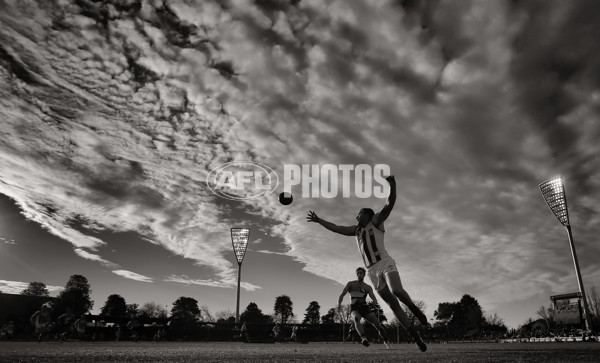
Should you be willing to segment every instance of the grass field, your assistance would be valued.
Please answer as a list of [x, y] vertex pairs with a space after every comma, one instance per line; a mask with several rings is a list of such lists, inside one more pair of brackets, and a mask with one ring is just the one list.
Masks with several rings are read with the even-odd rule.
[[0, 362], [185, 362], [386, 362], [600, 362], [600, 343], [516, 343], [504, 344], [494, 343], [442, 344], [430, 344], [427, 352], [421, 353], [414, 345], [408, 344], [393, 345], [393, 349], [387, 351], [382, 345], [374, 344], [367, 348], [361, 345], [348, 343], [270, 344], [253, 344], [218, 342], [140, 342], [85, 342], [73, 341], [62, 343], [52, 341], [39, 343], [33, 342], [0, 342]]

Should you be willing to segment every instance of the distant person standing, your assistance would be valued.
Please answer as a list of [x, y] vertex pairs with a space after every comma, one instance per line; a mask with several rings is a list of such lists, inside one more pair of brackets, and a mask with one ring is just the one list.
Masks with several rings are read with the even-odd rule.
[[140, 340], [140, 337], [139, 328], [141, 325], [139, 321], [136, 316], [133, 314], [131, 315], [131, 319], [127, 324], [127, 328], [130, 330], [131, 338], [137, 342], [141, 341]]
[[248, 342], [248, 331], [246, 323], [244, 321], [240, 329], [239, 336], [240, 340], [245, 341], [243, 342]]
[[272, 330], [274, 338], [275, 341], [277, 342], [281, 340], [281, 327], [279, 322], [277, 322], [273, 328]]
[[66, 341], [72, 335], [76, 318], [75, 313], [74, 315], [71, 308], [67, 308], [66, 312], [58, 317], [57, 321], [57, 325], [59, 332], [59, 338], [61, 342]]
[[115, 341], [120, 341], [122, 333], [122, 330], [120, 324], [116, 323], [118, 324], [115, 324]]
[[295, 324], [292, 328], [291, 333], [289, 340], [291, 341], [298, 342], [298, 338], [297, 334], [298, 330], [298, 326], [296, 325]]
[[45, 340], [47, 335], [51, 329], [52, 319], [52, 311], [50, 303], [45, 303], [41, 305], [41, 309], [35, 312], [30, 318], [30, 323], [34, 326], [36, 335], [38, 342]]
[[429, 325], [426, 316], [414, 303], [409, 295], [404, 289], [395, 262], [387, 252], [384, 245], [384, 236], [385, 232], [384, 221], [389, 217], [396, 200], [396, 184], [394, 176], [390, 175], [386, 179], [390, 186], [390, 194], [385, 205], [379, 213], [375, 213], [371, 208], [361, 208], [356, 218], [357, 224], [349, 226], [339, 226], [321, 218], [313, 211], [309, 211], [306, 221], [317, 223], [331, 231], [343, 235], [356, 237], [358, 248], [362, 256], [369, 277], [378, 294], [389, 306], [400, 323], [413, 338], [421, 351], [425, 352], [427, 348], [419, 333], [411, 324], [406, 313], [402, 309], [400, 302], [404, 303], [424, 327]]
[[87, 321], [86, 316], [82, 314], [74, 323], [74, 327], [76, 332], [79, 339], [83, 339], [85, 336], [87, 325]]
[[154, 336], [154, 340], [155, 342], [159, 342], [160, 340], [164, 338], [165, 334], [164, 329], [160, 328], [158, 328]]

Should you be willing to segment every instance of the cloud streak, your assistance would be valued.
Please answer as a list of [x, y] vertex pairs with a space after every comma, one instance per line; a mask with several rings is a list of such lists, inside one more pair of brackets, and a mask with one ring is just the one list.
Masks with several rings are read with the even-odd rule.
[[114, 270], [113, 273], [122, 277], [133, 280], [143, 282], [153, 282], [153, 279], [149, 277], [130, 271], [124, 270]]

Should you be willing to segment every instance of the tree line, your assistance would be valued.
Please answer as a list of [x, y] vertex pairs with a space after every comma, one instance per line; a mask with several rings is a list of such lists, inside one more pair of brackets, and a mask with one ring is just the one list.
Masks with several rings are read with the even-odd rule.
[[[164, 307], [154, 302], [148, 302], [141, 305], [127, 303], [123, 296], [111, 293], [100, 310], [100, 316], [123, 317], [135, 316], [139, 318], [152, 318], [167, 319], [185, 324], [200, 322], [231, 323], [235, 322], [234, 314], [226, 309], [213, 314], [206, 306], [200, 306], [197, 300], [191, 297], [181, 296], [173, 302], [170, 312]], [[466, 293], [458, 302], [441, 302], [433, 314], [436, 321], [432, 324], [437, 334], [449, 338], [474, 336], [484, 334], [498, 334], [508, 331], [503, 321], [497, 314], [486, 316], [477, 300]], [[81, 275], [72, 275], [62, 291], [58, 295], [56, 304], [62, 307], [69, 307], [75, 315], [88, 314], [94, 304], [90, 297], [91, 289], [88, 279]], [[296, 322], [291, 298], [284, 294], [276, 297], [272, 314], [265, 314], [255, 302], [250, 302], [240, 316], [240, 322], [271, 323], [277, 322], [283, 324]], [[347, 323], [351, 322], [349, 305], [343, 305], [340, 311], [332, 307], [322, 316], [320, 312], [321, 306], [317, 301], [311, 301], [305, 311], [301, 324], [322, 324]], [[27, 288], [20, 293], [24, 295], [50, 296], [46, 286], [43, 282], [30, 282]], [[377, 311], [380, 321], [387, 322], [387, 318], [379, 306], [374, 306], [370, 301], [372, 310]], [[420, 309], [426, 308], [425, 303], [417, 300], [416, 303]], [[409, 309], [404, 309], [412, 321], [416, 320]], [[398, 325], [395, 317], [389, 324]]]
[[[473, 297], [465, 293], [459, 301], [439, 303], [433, 315], [432, 324], [428, 334], [431, 340], [474, 339], [500, 337], [520, 331], [526, 331], [534, 320], [530, 318], [516, 330], [508, 331], [502, 318], [496, 314], [486, 315], [479, 302]], [[229, 310], [222, 310], [212, 314], [207, 306], [200, 306], [197, 300], [191, 297], [181, 296], [174, 301], [170, 310], [154, 302], [148, 302], [141, 305], [126, 302], [125, 298], [117, 294], [110, 294], [100, 309], [100, 316], [128, 319], [134, 316], [139, 319], [157, 319], [170, 322], [174, 326], [192, 326], [197, 323], [235, 323], [235, 315]], [[341, 310], [331, 307], [325, 314], [321, 315], [321, 305], [316, 301], [311, 301], [305, 311], [301, 322], [297, 318], [291, 298], [284, 294], [276, 297], [271, 314], [264, 313], [255, 302], [250, 302], [240, 315], [240, 322], [272, 324], [277, 323], [283, 324], [300, 323], [310, 325], [351, 324], [350, 305], [342, 305]], [[72, 275], [53, 302], [56, 314], [69, 308], [76, 316], [87, 315], [95, 304], [90, 297], [92, 291], [88, 279], [81, 275]], [[541, 306], [536, 313], [546, 324], [549, 330], [561, 328], [556, 321], [554, 307]], [[594, 327], [600, 325], [600, 298], [594, 286], [588, 298]], [[31, 282], [20, 294], [49, 297], [49, 291], [43, 282]], [[389, 322], [381, 308], [370, 302], [371, 310], [376, 312], [381, 322], [386, 322], [389, 329], [400, 325], [394, 317]], [[415, 304], [423, 311], [426, 307], [424, 301], [415, 300]], [[405, 306], [405, 311], [414, 324], [417, 320]]]

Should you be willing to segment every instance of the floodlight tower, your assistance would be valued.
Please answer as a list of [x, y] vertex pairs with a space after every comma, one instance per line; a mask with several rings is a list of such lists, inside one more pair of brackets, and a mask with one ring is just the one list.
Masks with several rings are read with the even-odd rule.
[[232, 240], [233, 248], [238, 264], [237, 296], [236, 313], [236, 324], [239, 323], [239, 314], [240, 292], [241, 269], [243, 258], [244, 258], [247, 247], [250, 229], [244, 228], [231, 228], [231, 236]]
[[553, 213], [567, 230], [572, 256], [579, 288], [583, 301], [585, 320], [585, 326], [588, 331], [592, 328], [587, 300], [584, 288], [576, 252], [569, 220], [565, 191], [562, 178], [558, 177], [544, 182], [539, 185], [540, 189], [545, 200]]

